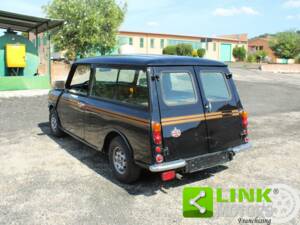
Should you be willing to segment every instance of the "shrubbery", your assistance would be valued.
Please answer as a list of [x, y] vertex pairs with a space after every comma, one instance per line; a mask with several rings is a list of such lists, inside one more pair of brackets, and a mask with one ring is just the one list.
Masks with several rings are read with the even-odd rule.
[[282, 32], [278, 33], [271, 39], [270, 43], [270, 47], [274, 52], [277, 57], [287, 59], [294, 58], [300, 54], [300, 37], [299, 33], [291, 31], [287, 31], [289, 32]]
[[192, 45], [188, 44], [179, 44], [177, 45], [172, 45], [168, 46], [163, 49], [163, 54], [168, 55], [173, 55], [188, 56], [199, 57], [203, 57], [205, 54], [205, 49], [197, 49], [197, 50], [192, 48]]
[[245, 50], [244, 46], [240, 47], [237, 46], [233, 48], [233, 55], [237, 61], [244, 61], [246, 57], [246, 48]]
[[193, 50], [192, 45], [188, 44], [178, 44], [177, 46], [176, 44], [176, 49], [177, 55], [184, 56], [192, 56], [192, 52]]
[[262, 50], [258, 50], [260, 51], [256, 51], [255, 53], [249, 53], [247, 57], [247, 62], [253, 63], [256, 62], [261, 62], [265, 60], [267, 55], [268, 54], [264, 51]]
[[300, 53], [299, 55], [295, 57], [295, 63], [296, 63], [300, 64]]
[[163, 54], [166, 55], [177, 55], [177, 53], [176, 46], [172, 45], [168, 46], [163, 49]]
[[200, 58], [204, 57], [204, 56], [206, 52], [206, 50], [202, 48], [201, 48], [197, 50], [197, 53], [198, 57], [202, 57]]

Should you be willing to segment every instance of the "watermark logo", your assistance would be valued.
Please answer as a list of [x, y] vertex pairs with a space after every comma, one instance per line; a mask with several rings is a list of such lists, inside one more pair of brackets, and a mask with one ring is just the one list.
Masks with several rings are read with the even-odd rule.
[[232, 188], [226, 189], [218, 188], [214, 189], [209, 187], [186, 187], [183, 191], [183, 217], [205, 218], [216, 217], [236, 218], [239, 224], [250, 223], [281, 224], [289, 222], [298, 215], [300, 207], [299, 192], [285, 184], [277, 184], [269, 186], [266, 188]]
[[206, 218], [213, 217], [213, 189], [209, 187], [185, 187], [183, 191], [183, 216], [185, 217], [202, 218]]

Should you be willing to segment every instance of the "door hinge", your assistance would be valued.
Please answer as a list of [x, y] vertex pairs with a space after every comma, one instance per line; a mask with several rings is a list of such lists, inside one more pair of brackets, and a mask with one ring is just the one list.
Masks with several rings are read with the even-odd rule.
[[155, 80], [159, 81], [159, 75], [154, 75], [151, 77], [152, 81], [156, 81]]

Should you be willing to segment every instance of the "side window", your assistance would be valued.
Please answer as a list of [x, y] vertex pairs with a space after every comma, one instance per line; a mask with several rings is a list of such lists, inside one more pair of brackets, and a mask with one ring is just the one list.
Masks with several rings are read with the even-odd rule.
[[89, 81], [90, 77], [91, 69], [90, 65], [78, 65], [72, 78], [70, 85], [70, 91], [74, 93], [85, 94], [87, 94], [89, 85]]
[[135, 70], [120, 70], [120, 73], [118, 81], [119, 85], [121, 83], [129, 84], [127, 83], [133, 83], [134, 81], [135, 76], [136, 72]]
[[228, 85], [227, 80], [223, 74], [224, 73], [218, 72], [210, 72], [206, 71], [208, 72], [202, 72], [200, 73], [200, 77], [206, 99], [211, 102], [218, 101], [226, 101], [231, 99], [231, 94]]
[[115, 98], [114, 97], [116, 85], [118, 74], [118, 69], [106, 68], [97, 67], [95, 71], [95, 75], [93, 78], [93, 84], [91, 90], [91, 95], [93, 96], [111, 99]]
[[189, 72], [162, 72], [161, 75], [161, 84], [162, 96], [164, 101], [166, 105], [170, 106], [174, 106], [192, 104], [197, 102], [197, 96], [192, 76]]
[[118, 86], [117, 91], [116, 100], [126, 103], [143, 106], [148, 106], [148, 89], [146, 72], [145, 72], [141, 70], [120, 70], [118, 82]]

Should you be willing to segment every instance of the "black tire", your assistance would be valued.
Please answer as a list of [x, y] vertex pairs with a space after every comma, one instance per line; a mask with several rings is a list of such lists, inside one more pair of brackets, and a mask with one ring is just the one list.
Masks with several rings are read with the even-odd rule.
[[[116, 179], [123, 183], [128, 183], [126, 184], [132, 183], [138, 179], [140, 175], [141, 171], [141, 168], [137, 166], [134, 162], [133, 156], [131, 151], [121, 137], [116, 137], [110, 142], [109, 151], [109, 160], [110, 166]], [[119, 169], [117, 165], [121, 162], [121, 165], [124, 160], [122, 160], [122, 159], [118, 161], [118, 156], [120, 156], [120, 158], [124, 157], [125, 159], [126, 165], [120, 168]]]
[[51, 109], [49, 115], [49, 123], [51, 132], [54, 136], [58, 137], [62, 137], [66, 134], [60, 129], [60, 123], [57, 113], [55, 109]]

